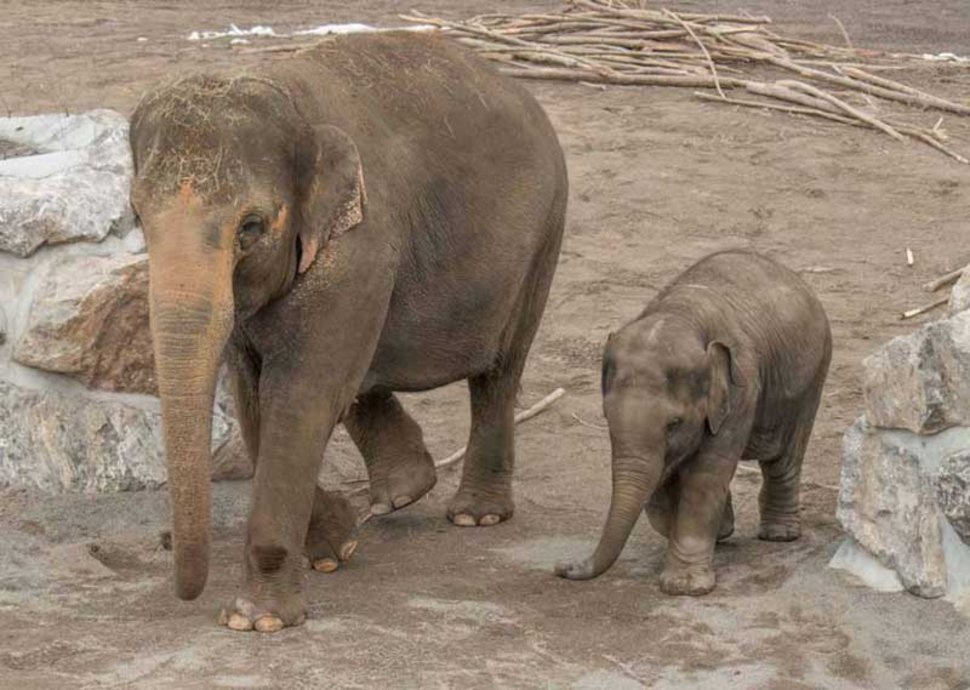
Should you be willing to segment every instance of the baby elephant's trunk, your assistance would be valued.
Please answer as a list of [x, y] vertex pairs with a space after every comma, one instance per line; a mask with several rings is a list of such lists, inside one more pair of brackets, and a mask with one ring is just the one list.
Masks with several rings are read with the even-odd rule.
[[567, 579], [582, 580], [595, 578], [610, 568], [619, 556], [635, 524], [644, 505], [655, 490], [664, 464], [659, 459], [637, 456], [613, 456], [613, 481], [610, 511], [599, 542], [593, 555], [585, 561], [557, 566], [556, 574]]

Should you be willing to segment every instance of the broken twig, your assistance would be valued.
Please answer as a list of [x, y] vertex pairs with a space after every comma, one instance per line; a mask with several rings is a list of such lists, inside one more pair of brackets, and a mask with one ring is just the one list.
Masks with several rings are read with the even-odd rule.
[[928, 304], [903, 312], [900, 316], [900, 320], [906, 320], [925, 313], [937, 308], [949, 302], [949, 296], [947, 295], [939, 298]]
[[[515, 415], [514, 422], [517, 424], [525, 421], [539, 414], [549, 407], [565, 394], [565, 389], [558, 388], [538, 402], [529, 408]], [[464, 446], [453, 454], [435, 463], [435, 468], [439, 469], [450, 466], [460, 461], [464, 456], [467, 450], [467, 446]]]

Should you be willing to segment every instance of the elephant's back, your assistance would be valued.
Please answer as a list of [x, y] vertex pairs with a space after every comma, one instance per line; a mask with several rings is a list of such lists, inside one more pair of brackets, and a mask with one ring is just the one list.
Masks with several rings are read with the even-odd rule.
[[807, 382], [827, 367], [831, 354], [831, 331], [824, 307], [809, 285], [794, 271], [760, 254], [740, 251], [728, 251], [711, 255], [684, 272], [660, 297], [667, 305], [699, 310], [707, 322], [717, 324], [716, 329], [732, 334], [733, 339], [747, 344], [772, 378], [780, 376], [786, 380], [780, 383], [786, 388], [794, 382]]
[[562, 154], [554, 131], [545, 114], [532, 95], [514, 79], [499, 74], [489, 63], [436, 32], [393, 31], [339, 36], [280, 61], [271, 69], [300, 91], [308, 119], [339, 125], [364, 146], [410, 153], [433, 152], [439, 156], [445, 150], [466, 155], [491, 150], [494, 156], [514, 156], [527, 167], [545, 164], [556, 170], [564, 169]]

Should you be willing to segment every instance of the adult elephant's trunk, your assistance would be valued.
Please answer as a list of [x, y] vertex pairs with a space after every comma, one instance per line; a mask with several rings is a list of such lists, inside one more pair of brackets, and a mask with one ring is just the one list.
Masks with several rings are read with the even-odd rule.
[[150, 313], [158, 387], [161, 400], [163, 427], [173, 519], [173, 544], [176, 592], [180, 599], [195, 599], [204, 589], [208, 571], [210, 519], [210, 461], [213, 400], [221, 354], [231, 330], [233, 310], [231, 252], [200, 246], [198, 242], [180, 242], [175, 237], [184, 233], [175, 233], [150, 248]]
[[612, 469], [613, 484], [610, 510], [598, 544], [592, 556], [582, 562], [558, 566], [556, 572], [559, 576], [575, 580], [583, 580], [595, 578], [611, 567], [620, 555], [645, 503], [655, 490], [661, 474], [663, 463], [661, 458], [626, 455], [619, 456], [614, 454]]

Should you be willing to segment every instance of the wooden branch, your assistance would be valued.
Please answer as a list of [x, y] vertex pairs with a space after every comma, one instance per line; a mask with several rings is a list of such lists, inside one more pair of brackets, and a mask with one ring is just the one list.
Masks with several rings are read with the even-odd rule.
[[949, 296], [945, 296], [939, 298], [928, 304], [903, 312], [900, 316], [900, 320], [906, 320], [930, 311], [939, 307], [949, 302]]
[[824, 100], [838, 107], [853, 117], [882, 131], [899, 141], [905, 141], [905, 137], [892, 127], [872, 116], [861, 111], [842, 100], [809, 84], [793, 80], [778, 81], [778, 85], [802, 91], [819, 99]]
[[[686, 76], [672, 75], [630, 75], [617, 73], [607, 76], [593, 74], [579, 70], [547, 68], [527, 71], [514, 69], [499, 69], [502, 73], [521, 78], [534, 79], [549, 79], [569, 81], [586, 81], [592, 83], [606, 83], [620, 85], [648, 85], [661, 86], [700, 87], [714, 87], [714, 82], [710, 77], [697, 75]], [[723, 88], [742, 88], [746, 83], [742, 80], [732, 78], [721, 78], [720, 83]]]
[[[553, 404], [567, 392], [562, 387], [557, 389], [529, 408], [515, 415], [513, 423], [518, 424], [532, 418], [545, 410]], [[446, 458], [435, 463], [435, 468], [440, 469], [455, 464], [463, 458], [467, 450], [467, 445]]]
[[748, 107], [775, 110], [791, 113], [809, 115], [819, 117], [844, 124], [858, 124], [855, 120], [812, 107], [800, 106], [788, 106], [769, 102], [738, 99], [727, 97], [723, 98], [704, 92], [695, 92], [694, 95], [704, 100], [719, 102]]
[[969, 265], [950, 272], [938, 278], [928, 282], [923, 285], [923, 289], [928, 292], [934, 292], [945, 286], [955, 283], [962, 275], [965, 271], [970, 270], [970, 265]]
[[826, 81], [886, 99], [908, 104], [939, 109], [965, 114], [970, 114], [970, 107], [950, 102], [938, 97], [927, 95], [922, 96], [902, 92], [844, 76], [837, 75], [799, 65], [789, 60], [771, 56], [767, 61], [778, 66], [795, 72], [805, 77], [819, 81]]

